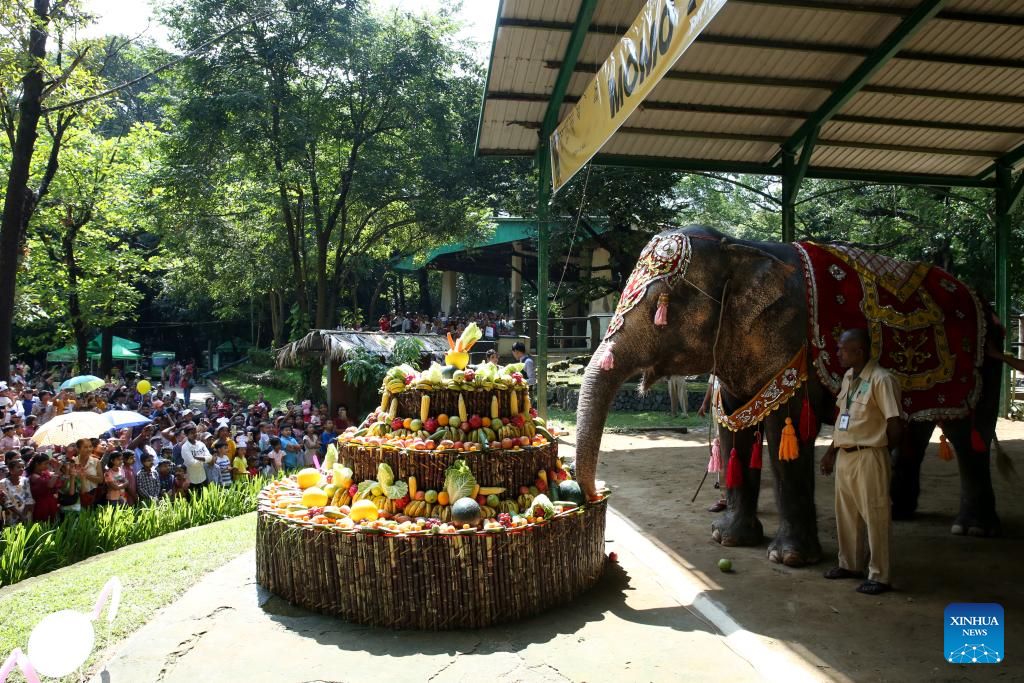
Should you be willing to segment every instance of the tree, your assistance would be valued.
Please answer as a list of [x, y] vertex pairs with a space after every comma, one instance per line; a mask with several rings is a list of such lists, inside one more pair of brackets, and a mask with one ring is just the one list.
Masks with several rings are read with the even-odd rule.
[[[242, 17], [246, 26], [227, 38], [211, 61], [190, 63], [174, 85], [181, 92], [175, 115], [178, 126], [172, 166], [211, 178], [226, 160], [263, 192], [276, 194], [275, 228], [284, 236], [283, 260], [289, 265], [299, 330], [334, 327], [341, 310], [341, 296], [364, 258], [388, 259], [393, 245], [427, 244], [469, 233], [482, 221], [485, 192], [478, 184], [477, 167], [488, 164], [471, 156], [482, 80], [479, 66], [455, 44], [453, 26], [446, 16], [374, 15], [359, 1], [314, 0], [300, 4], [275, 0], [190, 0], [168, 10], [168, 21], [187, 45]], [[321, 368], [310, 368], [311, 389], [318, 390]], [[207, 183], [173, 183], [181, 192]]]
[[26, 334], [29, 348], [73, 338], [77, 346], [79, 367], [86, 367], [87, 346], [93, 328], [105, 328], [135, 316], [142, 296], [138, 283], [157, 266], [159, 252], [149, 224], [147, 167], [152, 163], [158, 134], [152, 126], [138, 126], [124, 136], [106, 139], [89, 130], [73, 130], [66, 134], [62, 154], [64, 169], [55, 179], [47, 197], [40, 206], [29, 230], [27, 254], [19, 281], [17, 321]]

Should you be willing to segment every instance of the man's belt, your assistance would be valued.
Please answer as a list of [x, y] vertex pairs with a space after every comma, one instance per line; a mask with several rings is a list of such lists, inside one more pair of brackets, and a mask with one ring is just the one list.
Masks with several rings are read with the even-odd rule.
[[855, 445], [853, 446], [839, 446], [838, 448], [845, 452], [855, 452], [861, 450], [870, 450], [876, 447], [872, 447]]

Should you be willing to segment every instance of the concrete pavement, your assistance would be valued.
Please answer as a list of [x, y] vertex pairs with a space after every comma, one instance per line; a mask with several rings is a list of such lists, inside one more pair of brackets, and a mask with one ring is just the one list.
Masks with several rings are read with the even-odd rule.
[[274, 681], [406, 681], [457, 682], [475, 678], [492, 681], [728, 681], [734, 683], [767, 679], [826, 680], [819, 672], [778, 645], [742, 630], [710, 598], [703, 583], [612, 511], [608, 520], [608, 549], [617, 553], [619, 562], [610, 564], [600, 584], [573, 605], [521, 622], [481, 630], [434, 633], [375, 629], [305, 612], [260, 589], [254, 582], [254, 555], [251, 551], [210, 574], [121, 645], [94, 680], [113, 683], [137, 683], [147, 681], [194, 683], [207, 680]]

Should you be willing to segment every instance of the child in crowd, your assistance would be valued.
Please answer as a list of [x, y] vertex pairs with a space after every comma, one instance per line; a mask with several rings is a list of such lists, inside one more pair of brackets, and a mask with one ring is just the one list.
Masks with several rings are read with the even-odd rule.
[[272, 472], [276, 474], [281, 472], [286, 454], [281, 445], [281, 440], [275, 436], [269, 439], [270, 450], [267, 454], [272, 464]]
[[134, 451], [130, 450], [125, 450], [123, 458], [124, 462], [123, 466], [126, 483], [124, 493], [124, 497], [126, 505], [135, 505], [138, 500], [137, 485], [137, 478], [135, 470], [135, 461], [136, 455]]
[[104, 482], [106, 486], [106, 503], [109, 505], [126, 505], [126, 500], [125, 491], [127, 484], [123, 463], [123, 455], [121, 451], [111, 451], [108, 456], [106, 469], [104, 475]]
[[216, 466], [216, 477], [210, 481], [218, 482], [223, 486], [230, 487], [233, 481], [231, 460], [228, 456], [228, 444], [220, 440], [214, 443], [214, 462]]
[[136, 487], [139, 501], [145, 504], [151, 504], [156, 502], [160, 498], [161, 492], [161, 484], [154, 467], [154, 460], [153, 455], [147, 452], [142, 455], [141, 461], [142, 467], [136, 478]]
[[170, 459], [163, 458], [157, 466], [157, 476], [160, 486], [160, 498], [170, 497], [174, 488], [174, 475], [172, 469]]
[[179, 498], [187, 499], [189, 495], [189, 480], [186, 466], [182, 465], [178, 465], [175, 469], [173, 487], [170, 494], [171, 500]]
[[255, 448], [250, 448], [247, 453], [246, 461], [247, 465], [247, 473], [249, 478], [255, 478], [260, 475], [260, 456]]
[[246, 451], [246, 447], [237, 447], [234, 458], [232, 459], [231, 472], [233, 481], [240, 481], [248, 478], [247, 466], [247, 461], [245, 455]]

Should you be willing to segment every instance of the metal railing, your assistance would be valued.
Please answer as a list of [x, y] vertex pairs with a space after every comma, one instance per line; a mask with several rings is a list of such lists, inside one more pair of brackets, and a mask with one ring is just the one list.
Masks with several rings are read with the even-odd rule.
[[[548, 347], [550, 351], [572, 350], [584, 353], [593, 352], [601, 342], [611, 316], [611, 314], [581, 317], [551, 317], [548, 321]], [[531, 349], [536, 349], [537, 340], [538, 322], [537, 318], [531, 318], [512, 321], [518, 334], [529, 337]]]

